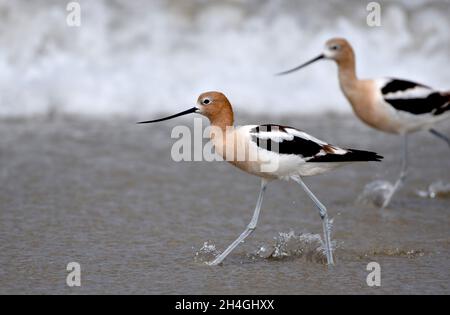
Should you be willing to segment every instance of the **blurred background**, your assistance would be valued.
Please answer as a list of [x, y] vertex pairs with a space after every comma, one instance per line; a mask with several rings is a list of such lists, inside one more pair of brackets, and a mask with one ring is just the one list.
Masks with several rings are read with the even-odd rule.
[[240, 111], [255, 113], [285, 114], [290, 112], [307, 113], [328, 111], [349, 112], [350, 108], [338, 88], [335, 65], [330, 62], [322, 62], [291, 76], [275, 77], [274, 73], [292, 67], [317, 55], [328, 38], [338, 36], [347, 37], [355, 48], [359, 75], [363, 77], [398, 76], [418, 81], [440, 89], [450, 89], [450, 72], [448, 68], [450, 57], [450, 2], [446, 0], [379, 1], [382, 9], [381, 27], [369, 27], [366, 22], [368, 1], [359, 1], [237, 0], [210, 1], [202, 0], [155, 0], [149, 1], [81, 0], [81, 27], [68, 27], [66, 21], [68, 1], [55, 0], [17, 1], [0, 0], [0, 117], [26, 116], [65, 113], [102, 116], [114, 114], [148, 115], [158, 112], [168, 112], [192, 106], [198, 94], [206, 90], [220, 90], [227, 94]]

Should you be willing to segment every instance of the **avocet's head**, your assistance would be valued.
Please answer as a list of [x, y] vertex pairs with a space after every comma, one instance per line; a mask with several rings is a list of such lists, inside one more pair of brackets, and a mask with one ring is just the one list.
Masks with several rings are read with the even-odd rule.
[[199, 113], [203, 115], [212, 120], [224, 114], [224, 112], [228, 112], [231, 108], [230, 102], [224, 94], [220, 92], [213, 91], [211, 92], [207, 92], [200, 95], [197, 101], [197, 106], [199, 110]]
[[206, 92], [200, 95], [198, 98], [196, 107], [181, 112], [164, 118], [148, 121], [139, 122], [139, 124], [149, 123], [153, 123], [167, 120], [193, 113], [198, 113], [210, 119], [211, 121], [217, 118], [230, 112], [232, 113], [231, 105], [225, 95], [220, 92], [212, 91], [210, 92]]
[[326, 42], [325, 47], [323, 54], [324, 58], [334, 60], [339, 63], [341, 61], [347, 58], [351, 55], [353, 54], [353, 50], [350, 44], [346, 39], [342, 38], [332, 38]]
[[342, 38], [332, 38], [326, 42], [325, 47], [322, 53], [318, 56], [309, 61], [298, 66], [292, 69], [279, 73], [277, 75], [282, 75], [291, 73], [301, 69], [317, 61], [324, 59], [328, 59], [333, 60], [340, 64], [354, 57], [353, 49], [350, 44], [346, 39]]

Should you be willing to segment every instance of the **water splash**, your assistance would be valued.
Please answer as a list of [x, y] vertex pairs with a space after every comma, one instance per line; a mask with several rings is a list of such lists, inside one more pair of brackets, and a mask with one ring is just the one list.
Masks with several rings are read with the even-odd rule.
[[[321, 237], [317, 234], [306, 233], [296, 234], [292, 230], [286, 233], [280, 232], [271, 244], [262, 244], [253, 255], [257, 257], [267, 259], [283, 259], [291, 257], [302, 257], [309, 261], [313, 261], [322, 263], [326, 263], [326, 259], [325, 248]], [[333, 249], [336, 247], [335, 242], [332, 242]]]
[[[324, 242], [319, 234], [303, 233], [297, 234], [292, 230], [288, 232], [281, 232], [275, 237], [274, 237], [272, 242], [262, 244], [252, 253], [246, 256], [252, 260], [260, 258], [265, 259], [275, 259], [279, 260], [293, 257], [306, 259], [308, 261], [316, 262], [324, 264], [327, 262]], [[195, 261], [199, 263], [206, 263], [211, 261], [222, 253], [216, 248], [215, 242], [210, 241], [206, 241], [200, 249], [195, 252], [194, 257]], [[335, 240], [331, 244], [333, 251], [337, 248]], [[330, 229], [332, 225], [332, 220], [330, 220]]]
[[382, 207], [394, 188], [394, 185], [388, 181], [382, 180], [377, 180], [367, 184], [364, 189], [362, 193], [357, 197], [357, 202], [363, 204], [369, 204], [374, 205], [378, 207]]
[[442, 181], [437, 181], [432, 183], [428, 186], [426, 190], [417, 190], [416, 193], [419, 196], [423, 198], [450, 198], [450, 183], [445, 183]]
[[195, 252], [195, 254], [194, 258], [196, 262], [205, 263], [213, 260], [216, 256], [220, 255], [221, 252], [216, 249], [216, 245], [211, 241], [205, 241], [203, 245], [199, 250]]

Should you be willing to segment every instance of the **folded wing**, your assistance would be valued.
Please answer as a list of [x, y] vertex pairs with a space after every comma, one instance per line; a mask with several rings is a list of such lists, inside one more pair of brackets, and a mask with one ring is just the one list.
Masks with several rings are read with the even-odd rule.
[[267, 124], [254, 127], [249, 131], [253, 142], [261, 149], [277, 153], [281, 155], [294, 155], [299, 157], [306, 162], [346, 162], [369, 161], [380, 161], [382, 157], [373, 152], [349, 149], [343, 149], [329, 144], [295, 128], [285, 126], [270, 124]]
[[418, 115], [429, 114], [435, 116], [440, 115], [449, 110], [450, 110], [450, 94], [437, 91], [427, 86], [417, 83], [409, 81], [391, 78], [378, 80], [379, 86], [384, 100], [397, 110], [407, 112], [411, 114]]

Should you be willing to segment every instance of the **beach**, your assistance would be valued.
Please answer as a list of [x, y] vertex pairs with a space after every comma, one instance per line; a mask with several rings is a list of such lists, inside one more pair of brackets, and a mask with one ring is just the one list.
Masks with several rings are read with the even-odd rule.
[[[271, 122], [294, 126], [335, 145], [375, 151], [386, 158], [380, 163], [361, 163], [350, 165], [325, 175], [304, 179], [310, 187], [327, 207], [333, 222], [332, 238], [335, 243], [335, 266], [328, 268], [317, 248], [322, 228], [318, 212], [299, 186], [292, 182], [272, 182], [268, 187], [257, 231], [219, 266], [211, 267], [203, 263], [217, 251], [224, 250], [244, 229], [250, 220], [259, 188], [259, 179], [248, 175], [224, 162], [173, 162], [170, 153], [175, 139], [171, 139], [171, 130], [177, 123], [192, 127], [191, 117], [156, 125], [136, 125], [135, 121], [152, 118], [129, 116], [90, 117], [73, 115], [0, 119], [0, 293], [37, 294], [335, 294], [450, 294], [450, 197], [447, 192], [435, 198], [422, 198], [417, 192], [439, 181], [450, 183], [450, 150], [445, 143], [424, 131], [410, 137], [410, 173], [405, 186], [396, 195], [391, 205], [383, 210], [357, 201], [366, 184], [375, 180], [395, 180], [399, 174], [401, 161], [401, 138], [367, 128], [352, 115], [340, 114], [272, 116], [239, 114], [237, 124]], [[366, 282], [368, 262], [378, 262], [381, 268], [381, 287], [369, 287]], [[81, 265], [81, 287], [66, 286], [67, 266], [72, 261]], [[449, 136], [450, 127], [445, 121], [436, 128]]]

